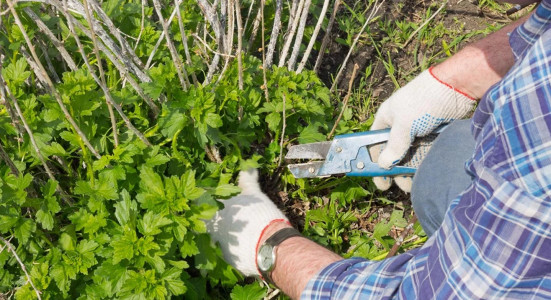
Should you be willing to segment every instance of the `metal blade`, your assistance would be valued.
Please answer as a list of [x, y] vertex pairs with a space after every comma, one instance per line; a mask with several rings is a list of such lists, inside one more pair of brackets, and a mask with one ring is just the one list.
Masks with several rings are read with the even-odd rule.
[[323, 166], [324, 162], [322, 161], [315, 161], [317, 162], [313, 162], [298, 164], [294, 164], [288, 165], [288, 168], [295, 178], [314, 178], [323, 176], [327, 176], [326, 174], [322, 174], [318, 175], [321, 167]]
[[297, 145], [290, 147], [285, 159], [325, 159], [326, 156], [331, 146], [332, 142], [321, 142], [305, 144]]

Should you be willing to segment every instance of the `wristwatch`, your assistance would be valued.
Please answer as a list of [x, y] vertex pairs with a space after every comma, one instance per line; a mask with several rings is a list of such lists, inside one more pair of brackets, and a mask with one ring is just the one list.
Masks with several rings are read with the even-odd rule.
[[257, 254], [257, 265], [263, 279], [270, 283], [274, 284], [271, 275], [276, 263], [276, 254], [277, 246], [289, 238], [302, 235], [294, 228], [287, 227], [282, 229], [278, 231], [267, 239], [260, 247]]

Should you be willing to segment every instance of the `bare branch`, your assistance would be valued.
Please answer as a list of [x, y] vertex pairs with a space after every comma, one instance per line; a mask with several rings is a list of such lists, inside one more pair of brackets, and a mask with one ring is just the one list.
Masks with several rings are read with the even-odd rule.
[[256, 38], [257, 33], [260, 26], [260, 24], [262, 17], [262, 11], [263, 10], [259, 9], [253, 23], [253, 28], [250, 35], [249, 41], [247, 47], [246, 52], [250, 52], [250, 50]]
[[[187, 75], [185, 69], [182, 64], [182, 62], [174, 45], [172, 41], [167, 23], [162, 15], [162, 11], [161, 6], [158, 0], [153, 0], [154, 5], [157, 15], [165, 33], [165, 38], [170, 52], [175, 65], [178, 77], [182, 86], [183, 90], [187, 90], [190, 84], [187, 78]], [[178, 7], [175, 8], [179, 11]]]
[[1, 143], [0, 144], [0, 157], [6, 164], [10, 169], [13, 175], [14, 174], [15, 176], [19, 176], [20, 173], [6, 151], [5, 150]]
[[226, 39], [223, 26], [219, 19], [217, 14], [215, 8], [210, 5], [207, 0], [197, 0], [197, 2], [204, 15], [209, 22], [214, 32], [217, 39], [217, 42], [221, 52], [226, 53], [225, 44]]
[[36, 23], [41, 32], [43, 32], [57, 48], [61, 55], [68, 65], [71, 70], [74, 71], [78, 69], [74, 61], [71, 56], [65, 48], [62, 42], [57, 39], [57, 38], [46, 25], [33, 10], [29, 7], [25, 7], [24, 10], [27, 15]]
[[[104, 93], [107, 104], [111, 107], [115, 107], [115, 108], [129, 129], [141, 139], [146, 145], [151, 146], [149, 142], [141, 132], [135, 128], [128, 118], [124, 113], [119, 105], [113, 100], [110, 92], [108, 88], [104, 77], [99, 79], [94, 70], [87, 58], [84, 49], [76, 32], [73, 25], [72, 21], [68, 19], [68, 26], [72, 34], [76, 41], [84, 61], [89, 70], [91, 75], [100, 87]], [[99, 52], [96, 52], [96, 56], [98, 63], [98, 67], [100, 70], [100, 78], [103, 73], [101, 63], [101, 57], [99, 56]], [[110, 114], [113, 128], [114, 132], [118, 131], [114, 118], [114, 114]], [[114, 144], [117, 145], [118, 141]], [[89, 14], [87, 17], [91, 17]]]
[[11, 243], [7, 240], [0, 236], [0, 239], [8, 249], [14, 256], [18, 262], [27, 279], [27, 283], [28, 281], [35, 292], [38, 299], [41, 300], [41, 293], [35, 286], [28, 272], [27, 271], [25, 266], [20, 258], [17, 254]]
[[[118, 136], [118, 131], [116, 119], [113, 110], [111, 103], [106, 99], [111, 98], [109, 90], [108, 91], [103, 69], [101, 56], [100, 56], [97, 43], [96, 35], [94, 31], [93, 26], [90, 25], [91, 36], [93, 45], [93, 49], [96, 57], [97, 66], [99, 71], [100, 78], [98, 85], [102, 86], [104, 91], [111, 123], [113, 134], [114, 142], [114, 146], [118, 147], [119, 143]], [[88, 5], [88, 0], [84, 0], [84, 7], [86, 18], [89, 24], [92, 24], [92, 19]], [[87, 59], [84, 51], [77, 35], [73, 32], [84, 60], [87, 61]], [[91, 65], [87, 62], [87, 65], [91, 73], [95, 72], [91, 67]]]
[[[149, 69], [150, 66], [153, 60], [153, 58], [158, 48], [161, 44], [163, 39], [164, 39], [165, 34], [164, 30], [163, 30], [160, 35], [158, 40], [149, 56], [145, 66], [145, 69]], [[170, 24], [177, 13], [179, 9], [179, 5], [182, 1], [178, 1], [178, 6], [175, 7], [172, 13], [167, 22]]]
[[267, 69], [271, 67], [273, 60], [273, 56], [275, 48], [278, 38], [281, 27], [281, 18], [282, 4], [282, 0], [276, 0], [276, 9], [274, 18], [274, 22], [271, 35], [270, 40], [266, 54], [266, 59], [263, 66]]
[[318, 17], [318, 21], [310, 39], [309, 43], [303, 55], [303, 57], [297, 68], [297, 73], [300, 73], [303, 69], [307, 61], [311, 51], [313, 47], [320, 29], [322, 24], [325, 17], [326, 12], [329, 5], [329, 0], [325, 0], [320, 14]]
[[[1, 94], [7, 96], [12, 102], [16, 113], [18, 117], [21, 121], [29, 137], [31, 144], [48, 176], [51, 180], [57, 182], [53, 173], [50, 169], [35, 140], [33, 132], [29, 126], [18, 104], [18, 100], [12, 95], [0, 71], [0, 90], [2, 90]], [[61, 188], [58, 184], [56, 190], [59, 193], [68, 205], [72, 206], [71, 200], [67, 197], [65, 192]], [[7, 102], [7, 99], [4, 100]]]
[[295, 40], [294, 48], [293, 49], [292, 53], [288, 62], [288, 68], [289, 70], [293, 70], [296, 62], [302, 41], [306, 24], [307, 18], [308, 18], [309, 10], [311, 4], [311, 0], [306, 0], [302, 13], [299, 26]]
[[325, 50], [330, 39], [330, 35], [332, 30], [341, 1], [342, 0], [336, 0], [334, 6], [333, 11], [328, 24], [327, 29], [326, 31], [320, 47], [319, 53], [313, 70], [317, 73], [321, 64], [323, 57], [325, 53]]
[[413, 228], [414, 225], [417, 221], [417, 216], [414, 214], [411, 218], [408, 224], [401, 234], [396, 240], [396, 241], [389, 252], [386, 257], [387, 258], [394, 256], [397, 252], [404, 241], [405, 237], [410, 233]]
[[[188, 42], [184, 26], [181, 15], [179, 5], [179, 1], [175, 0], [175, 9], [178, 23], [181, 35], [182, 43], [184, 47], [184, 50], [186, 58], [186, 62], [189, 66], [190, 65], [192, 64], [191, 57], [188, 46]], [[193, 82], [196, 87], [198, 86], [198, 81], [196, 77], [194, 72], [192, 72], [191, 75]]]
[[80, 128], [69, 113], [62, 100], [53, 83], [47, 74], [37, 55], [33, 45], [15, 9], [11, 0], [6, 0], [9, 7], [11, 11], [15, 21], [20, 30], [35, 61], [39, 69], [35, 69], [36, 76], [42, 76], [46, 80], [47, 84], [63, 112], [65, 117], [80, 137], [84, 143], [94, 155], [97, 159], [102, 158], [94, 147], [93, 147]]
[[297, 12], [293, 21], [291, 25], [290, 29], [287, 30], [287, 33], [283, 47], [281, 51], [278, 66], [281, 67], [284, 65], [287, 58], [288, 52], [294, 36], [300, 19], [300, 14], [302, 11], [304, 6], [305, 0], [300, 0], [298, 7], [296, 11]]
[[238, 42], [237, 53], [236, 53], [238, 60], [238, 85], [240, 90], [243, 90], [243, 74], [242, 51], [242, 41], [243, 31], [241, 14], [240, 9], [241, 5], [239, 0], [235, 0], [235, 9], [237, 22], [238, 38]]

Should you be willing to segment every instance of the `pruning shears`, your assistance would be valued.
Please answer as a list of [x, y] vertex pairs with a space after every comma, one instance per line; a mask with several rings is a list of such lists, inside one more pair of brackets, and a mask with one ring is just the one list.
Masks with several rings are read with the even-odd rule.
[[[340, 135], [336, 136], [332, 141], [303, 144], [291, 146], [285, 158], [287, 160], [291, 160], [302, 159], [311, 161], [305, 163], [289, 164], [288, 168], [296, 178], [306, 178], [325, 177], [339, 174], [343, 174], [347, 176], [368, 177], [381, 176], [410, 175], [415, 173], [416, 168], [403, 166], [395, 166], [389, 169], [384, 169], [378, 166], [371, 158], [368, 151], [368, 147], [388, 141], [390, 129], [384, 129]], [[440, 133], [448, 125], [441, 125], [433, 133]]]

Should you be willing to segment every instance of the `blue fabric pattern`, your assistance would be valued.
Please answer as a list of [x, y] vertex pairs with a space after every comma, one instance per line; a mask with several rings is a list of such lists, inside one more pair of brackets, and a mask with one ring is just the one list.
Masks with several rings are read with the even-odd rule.
[[517, 62], [504, 78], [484, 95], [473, 117], [472, 129], [476, 142], [474, 154], [467, 164], [467, 170], [474, 178], [473, 183], [452, 202], [441, 227], [422, 247], [383, 261], [370, 261], [359, 258], [347, 259], [331, 264], [310, 280], [302, 295], [302, 299], [551, 299], [551, 29], [551, 0], [543, 0], [530, 19], [511, 34], [510, 40]]

